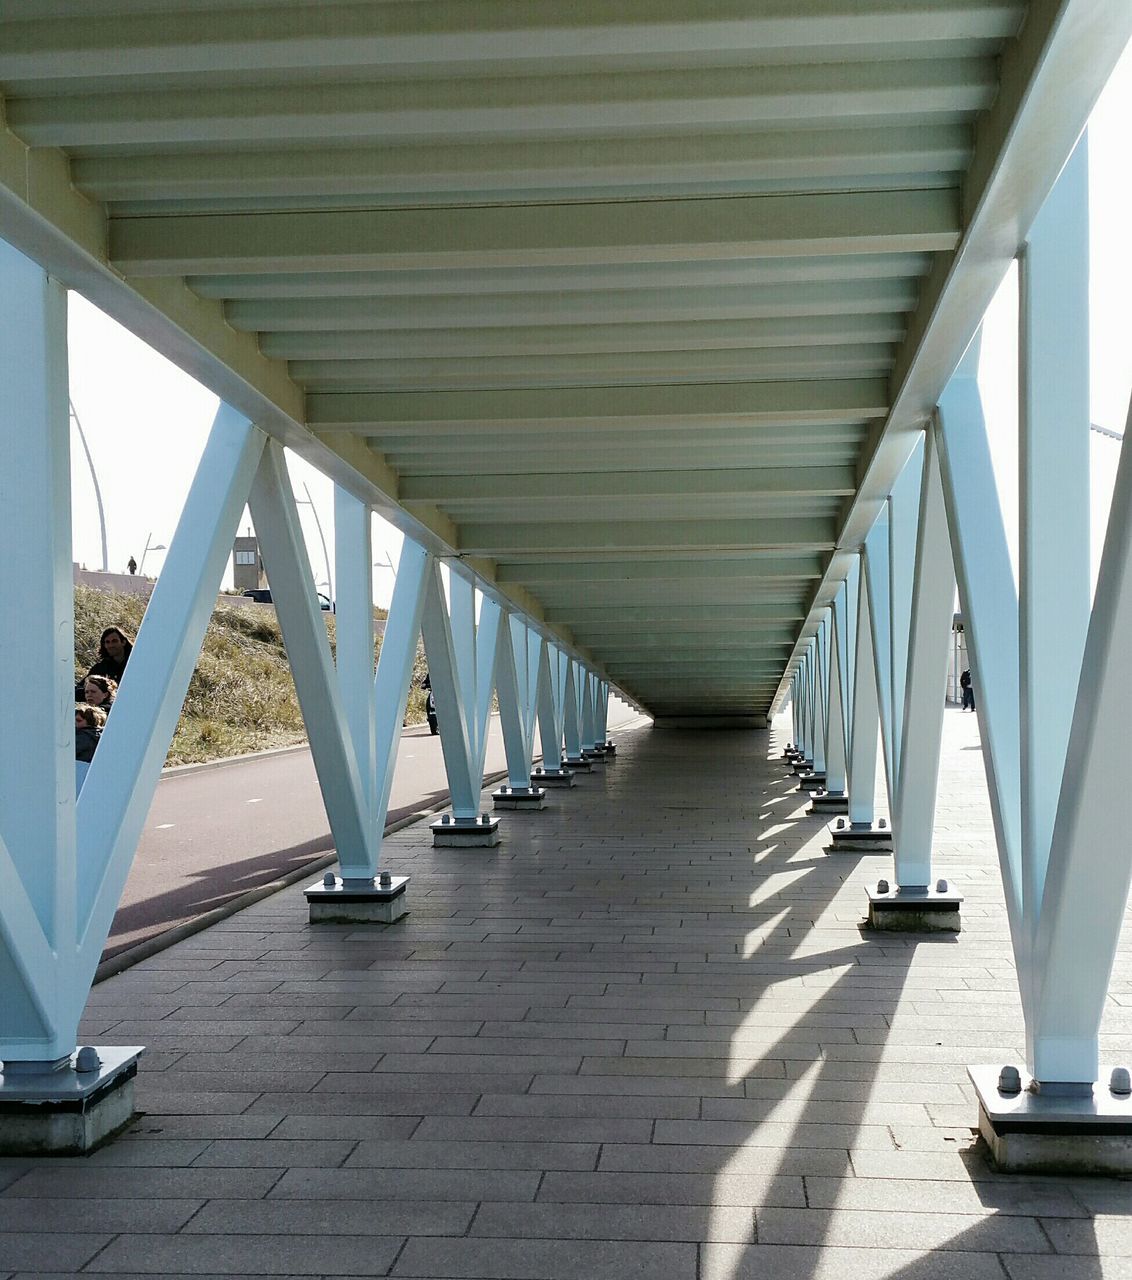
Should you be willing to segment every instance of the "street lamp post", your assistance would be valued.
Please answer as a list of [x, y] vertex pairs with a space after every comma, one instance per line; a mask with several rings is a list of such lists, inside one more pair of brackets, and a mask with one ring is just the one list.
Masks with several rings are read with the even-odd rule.
[[305, 500], [296, 499], [296, 505], [309, 505], [312, 511], [322, 547], [326, 571], [327, 596], [333, 601], [334, 597], [332, 586], [331, 566], [326, 543], [318, 513], [310, 494], [308, 485], [304, 481], [303, 488], [306, 495]]
[[144, 576], [144, 567], [147, 554], [150, 550], [157, 551], [162, 551], [167, 549], [166, 544], [151, 544], [152, 533], [150, 531], [147, 535], [146, 542], [138, 569], [138, 576]]
[[86, 458], [92, 479], [100, 524], [102, 556], [102, 572], [109, 572], [107, 532], [104, 509], [100, 487], [89, 446], [78, 415], [72, 400], [69, 401], [70, 416], [76, 427]]

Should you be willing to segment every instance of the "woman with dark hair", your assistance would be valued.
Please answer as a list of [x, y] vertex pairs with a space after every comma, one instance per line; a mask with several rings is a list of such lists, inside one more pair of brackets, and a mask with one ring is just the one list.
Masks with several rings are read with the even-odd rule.
[[112, 626], [105, 629], [101, 635], [97, 661], [89, 670], [88, 676], [98, 675], [107, 676], [120, 684], [127, 662], [132, 651], [132, 641], [120, 626]]
[[80, 700], [91, 706], [97, 707], [108, 713], [112, 706], [117, 692], [117, 682], [111, 677], [98, 674], [89, 674], [84, 680], [81, 685], [82, 696]]

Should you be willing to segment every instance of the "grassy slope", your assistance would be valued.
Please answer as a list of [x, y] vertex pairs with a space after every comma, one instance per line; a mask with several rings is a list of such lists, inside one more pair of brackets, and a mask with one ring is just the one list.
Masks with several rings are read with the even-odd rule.
[[[272, 609], [222, 604], [213, 613], [167, 760], [168, 765], [210, 760], [305, 741], [305, 734], [278, 622]], [[75, 678], [81, 677], [94, 661], [101, 632], [109, 625], [119, 625], [130, 634], [137, 635], [145, 603], [138, 597], [79, 586], [75, 588]], [[423, 655], [418, 652], [407, 718], [411, 724], [423, 721], [423, 694], [417, 685], [424, 671]], [[332, 647], [335, 639], [335, 618], [325, 615]]]

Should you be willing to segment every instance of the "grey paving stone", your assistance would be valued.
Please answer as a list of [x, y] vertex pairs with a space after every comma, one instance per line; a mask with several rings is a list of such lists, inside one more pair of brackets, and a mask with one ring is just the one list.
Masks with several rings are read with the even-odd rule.
[[954, 1181], [933, 1182], [875, 1178], [842, 1180], [814, 1177], [806, 1180], [808, 1202], [811, 1207], [907, 1213], [1014, 1214], [1037, 1216], [1086, 1217], [1087, 1212], [1064, 1182], [1038, 1182], [1016, 1179], [966, 1184]]
[[169, 1238], [124, 1234], [117, 1237], [85, 1268], [90, 1272], [124, 1275], [144, 1269], [151, 1274], [174, 1273], [194, 1274], [207, 1273], [235, 1276], [252, 1274], [309, 1276], [331, 1274], [365, 1276], [387, 1272], [403, 1242], [383, 1236], [339, 1234], [307, 1237], [297, 1243], [292, 1237], [277, 1235], [194, 1235], [185, 1233]]
[[[1112, 1216], [1105, 1215], [1089, 1219], [1043, 1218], [1042, 1225], [1057, 1253], [1085, 1255], [1104, 1255], [1106, 1259], [1132, 1258], [1132, 1221], [1126, 1215]], [[1126, 1261], [1125, 1266], [1132, 1272]]]
[[[95, 1233], [108, 1236], [119, 1232], [174, 1233], [183, 1227], [205, 1202], [198, 1199], [76, 1199], [72, 1197], [38, 1197], [33, 1201], [26, 1198], [0, 1198], [0, 1236], [11, 1233]], [[7, 1261], [7, 1255], [0, 1249], [0, 1257]]]
[[659, 1097], [587, 1095], [566, 1096], [550, 1095], [485, 1094], [478, 1100], [473, 1114], [477, 1117], [483, 1116], [589, 1118], [607, 1117], [616, 1118], [644, 1117], [649, 1118], [695, 1118], [699, 1113], [702, 1101], [697, 1097]]
[[701, 1251], [702, 1263], [699, 1280], [1004, 1280], [997, 1255], [952, 1251], [925, 1253], [918, 1250], [901, 1250], [773, 1245], [743, 1245], [722, 1242], [706, 1246]]
[[838, 1210], [761, 1208], [756, 1211], [758, 1242], [766, 1244], [814, 1245], [866, 1249], [960, 1250], [964, 1251], [1048, 1253], [1052, 1248], [1036, 1219], [1011, 1215], [972, 1216], [930, 1212], [900, 1214]]
[[486, 1142], [532, 1142], [553, 1143], [648, 1142], [653, 1128], [652, 1120], [607, 1117], [596, 1119], [576, 1117], [566, 1119], [532, 1116], [475, 1116], [469, 1117], [425, 1117], [415, 1136], [415, 1140]]
[[184, 1228], [188, 1233], [214, 1235], [280, 1235], [306, 1237], [311, 1236], [359, 1235], [396, 1236], [465, 1235], [477, 1207], [471, 1202], [424, 1200], [417, 1202], [383, 1200], [378, 1206], [359, 1200], [304, 1198], [300, 1204], [285, 1199], [212, 1201]]
[[485, 1203], [479, 1207], [471, 1234], [475, 1236], [527, 1238], [666, 1241], [687, 1241], [695, 1243], [705, 1239], [747, 1241], [753, 1239], [754, 1219], [751, 1209], [635, 1205], [570, 1204], [557, 1203], [514, 1204]]
[[477, 1201], [481, 1200], [532, 1201], [540, 1184], [541, 1172], [526, 1170], [499, 1170], [480, 1167], [469, 1169], [419, 1169], [401, 1167], [392, 1169], [289, 1169], [271, 1189], [269, 1198], [291, 1200], [322, 1199]]
[[410, 1138], [420, 1123], [420, 1116], [338, 1114], [316, 1115], [289, 1114], [280, 1120], [270, 1116], [254, 1117], [274, 1126], [270, 1131], [272, 1141], [284, 1139], [343, 1139], [355, 1142], [362, 1140], [402, 1140]]
[[90, 1167], [79, 1162], [67, 1163], [64, 1167], [53, 1161], [30, 1171], [4, 1191], [4, 1197], [87, 1199], [203, 1199], [233, 1197], [257, 1197], [266, 1195], [278, 1178], [278, 1172], [267, 1170], [182, 1168], [174, 1169], [117, 1169], [111, 1177], [104, 1168]]
[[409, 1240], [393, 1271], [393, 1276], [442, 1277], [494, 1277], [502, 1280], [654, 1280], [662, 1275], [667, 1280], [697, 1280], [697, 1251], [693, 1245], [606, 1241], [558, 1240], [468, 1240]]
[[717, 1174], [710, 1175], [639, 1172], [615, 1173], [552, 1173], [547, 1173], [538, 1191], [538, 1202], [650, 1204], [661, 1205], [752, 1207], [767, 1204], [789, 1207], [802, 1207], [806, 1204], [802, 1179], [775, 1173], [748, 1175]]
[[165, 1115], [150, 1111], [134, 1122], [126, 1132], [131, 1139], [144, 1140], [166, 1139], [190, 1136], [201, 1139], [232, 1138], [262, 1138], [271, 1133], [279, 1121], [270, 1115], [201, 1115], [197, 1116]]
[[0, 1258], [2, 1267], [23, 1270], [46, 1269], [50, 1270], [77, 1271], [92, 1258], [114, 1237], [110, 1234], [97, 1234], [78, 1232], [66, 1234], [25, 1231], [0, 1233]]
[[194, 1162], [194, 1167], [239, 1168], [335, 1168], [341, 1166], [356, 1144], [354, 1140], [311, 1140], [267, 1138], [263, 1140], [218, 1140], [211, 1143]]
[[597, 1163], [599, 1142], [591, 1142], [491, 1140], [464, 1141], [437, 1139], [430, 1142], [416, 1136], [408, 1142], [360, 1142], [344, 1164], [348, 1168], [463, 1168], [592, 1170]]
[[469, 1115], [481, 1097], [479, 1093], [439, 1093], [435, 1090], [385, 1089], [387, 1077], [375, 1080], [370, 1076], [368, 1089], [364, 1091], [318, 1091], [303, 1094], [267, 1093], [258, 1096], [248, 1105], [247, 1114], [281, 1117], [332, 1116], [409, 1116], [417, 1118], [428, 1112], [434, 1115]]
[[853, 1166], [849, 1153], [841, 1149], [809, 1147], [746, 1147], [721, 1154], [718, 1148], [709, 1146], [668, 1144], [630, 1145], [607, 1143], [602, 1146], [598, 1167], [599, 1171], [690, 1173], [711, 1173], [725, 1168], [729, 1174], [782, 1174], [852, 1176]]
[[198, 1115], [207, 1116], [240, 1114], [252, 1104], [259, 1095], [255, 1092], [241, 1092], [223, 1093], [183, 1089], [180, 1080], [151, 1074], [138, 1076], [135, 1088], [135, 1097], [139, 1111], [155, 1112], [165, 1115]]

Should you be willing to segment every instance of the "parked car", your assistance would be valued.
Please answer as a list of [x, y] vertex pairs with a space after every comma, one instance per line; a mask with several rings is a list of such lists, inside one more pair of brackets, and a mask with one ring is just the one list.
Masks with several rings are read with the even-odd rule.
[[[247, 589], [242, 593], [245, 597], [253, 599], [259, 603], [268, 604], [273, 604], [271, 589]], [[316, 592], [321, 611], [335, 612], [334, 604], [328, 596], [321, 592]]]

